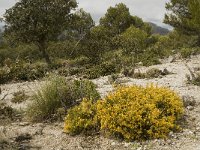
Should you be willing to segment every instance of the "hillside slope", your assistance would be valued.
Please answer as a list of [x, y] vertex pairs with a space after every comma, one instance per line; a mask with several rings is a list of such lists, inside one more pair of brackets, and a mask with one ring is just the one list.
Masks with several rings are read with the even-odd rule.
[[[181, 97], [185, 97], [188, 101], [193, 100], [197, 101], [195, 106], [188, 106], [185, 110], [185, 117], [187, 124], [185, 124], [183, 131], [180, 133], [171, 133], [169, 139], [163, 140], [155, 140], [143, 142], [136, 142], [128, 143], [111, 139], [106, 138], [101, 136], [91, 136], [87, 137], [83, 136], [74, 136], [66, 135], [63, 131], [63, 123], [38, 123], [34, 124], [27, 122], [23, 119], [7, 124], [3, 124], [0, 119], [0, 137], [7, 139], [13, 144], [14, 142], [20, 148], [28, 149], [57, 150], [109, 150], [107, 149], [114, 150], [140, 150], [144, 149], [149, 150], [172, 150], [176, 149], [183, 150], [200, 150], [200, 92], [200, 87], [192, 85], [188, 85], [186, 82], [186, 74], [190, 74], [187, 68], [181, 60], [176, 60], [178, 61], [171, 63], [167, 63], [148, 67], [141, 67], [140, 70], [142, 72], [150, 68], [166, 69], [173, 73], [162, 78], [148, 79], [136, 79], [124, 77], [123, 76], [117, 79], [120, 82], [127, 85], [131, 85], [135, 84], [145, 86], [146, 84], [153, 83], [157, 84], [159, 86], [163, 86], [168, 87], [173, 90], [177, 92]], [[20, 110], [24, 110], [29, 102], [30, 101], [25, 102], [21, 104], [15, 104], [11, 102], [12, 96], [13, 98], [13, 93], [20, 90], [24, 90], [28, 95], [32, 95], [34, 91], [40, 87], [38, 86], [44, 82], [34, 81], [36, 82], [28, 82], [11, 84], [1, 85], [2, 93], [0, 96], [0, 99], [6, 95], [7, 95], [3, 101], [11, 106]], [[114, 89], [109, 82], [109, 77], [108, 76], [93, 80], [92, 81], [98, 86], [98, 90], [103, 98], [106, 94]], [[200, 67], [200, 56], [196, 56], [191, 59], [187, 61], [188, 66], [193, 70]], [[25, 140], [17, 141], [20, 135], [26, 136]], [[0, 149], [2, 143], [0, 141]]]
[[148, 23], [151, 25], [152, 29], [152, 34], [156, 34], [165, 35], [169, 33], [170, 31], [167, 29], [159, 26], [151, 22]]

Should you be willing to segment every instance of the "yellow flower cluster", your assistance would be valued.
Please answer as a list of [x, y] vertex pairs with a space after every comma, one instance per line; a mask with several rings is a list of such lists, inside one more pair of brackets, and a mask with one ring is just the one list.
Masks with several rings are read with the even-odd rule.
[[158, 138], [165, 138], [171, 130], [179, 128], [176, 122], [181, 116], [183, 113], [183, 104], [179, 96], [170, 90], [166, 88], [159, 88], [155, 86], [151, 85], [144, 88], [139, 86], [123, 87], [118, 88], [115, 93], [110, 94], [103, 100], [99, 100], [97, 103], [97, 116], [100, 121], [100, 125], [101, 129], [107, 131], [112, 134], [122, 137], [128, 140], [136, 140]]
[[76, 106], [69, 110], [67, 115], [65, 121], [64, 131], [67, 133], [75, 134], [79, 134], [83, 132], [86, 133], [92, 132], [95, 128], [96, 131], [96, 116], [95, 118], [96, 112], [96, 106], [97, 105], [93, 104], [92, 100], [90, 100], [84, 99], [81, 103], [80, 105]]
[[179, 129], [179, 126], [177, 125], [177, 121], [183, 114], [183, 105], [182, 101], [178, 95], [172, 91], [163, 87], [159, 87], [151, 85], [144, 87], [139, 86], [123, 87], [118, 87], [114, 93], [110, 93], [104, 100], [98, 100], [95, 104], [93, 101], [84, 99], [80, 105], [73, 108], [69, 110], [68, 114], [65, 121], [65, 132], [78, 134], [87, 131], [101, 130], [105, 133], [117, 136], [123, 138], [127, 140], [137, 140], [159, 138], [163, 138], [167, 137], [168, 133], [173, 130]]

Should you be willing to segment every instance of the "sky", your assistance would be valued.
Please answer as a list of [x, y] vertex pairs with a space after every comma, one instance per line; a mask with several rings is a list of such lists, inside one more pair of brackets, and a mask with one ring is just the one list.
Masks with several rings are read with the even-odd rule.
[[[126, 4], [130, 11], [132, 15], [135, 15], [142, 18], [144, 21], [156, 23], [158, 25], [163, 27], [170, 28], [170, 27], [162, 23], [163, 21], [164, 15], [166, 11], [165, 10], [165, 3], [169, 1], [170, 0], [98, 0], [77, 0], [77, 1], [79, 4], [79, 8], [83, 8], [86, 11], [90, 13], [95, 21], [96, 22], [98, 22], [100, 18], [101, 17], [105, 14], [107, 9], [111, 6], [115, 6], [117, 4], [122, 2], [122, 3]], [[11, 7], [15, 4], [17, 0], [0, 0], [0, 18], [5, 12], [5, 10]]]

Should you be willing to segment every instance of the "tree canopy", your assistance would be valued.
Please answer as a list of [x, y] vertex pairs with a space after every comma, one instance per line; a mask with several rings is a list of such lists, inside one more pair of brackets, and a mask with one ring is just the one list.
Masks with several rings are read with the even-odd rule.
[[59, 34], [65, 29], [66, 29], [72, 17], [72, 15], [71, 11], [78, 6], [75, 0], [50, 0], [52, 1], [46, 0], [21, 0], [15, 4], [12, 8], [8, 9], [4, 15], [5, 20], [6, 24], [5, 33], [6, 35], [11, 37], [12, 40], [27, 43], [33, 43], [37, 45], [42, 53], [43, 56], [49, 64], [51, 62], [48, 55], [46, 51], [47, 47], [47, 43], [52, 40], [56, 40]]
[[174, 27], [175, 27], [175, 29], [189, 35], [197, 35], [198, 37], [198, 43], [196, 44], [200, 45], [200, 20], [199, 22], [200, 14], [200, 1], [198, 0], [171, 0], [170, 2], [166, 4], [166, 9], [168, 10], [168, 14], [165, 15], [165, 19], [164, 22]]
[[107, 11], [105, 15], [105, 16], [100, 19], [100, 26], [103, 26], [107, 28], [111, 31], [112, 31], [114, 35], [120, 34], [130, 27], [132, 25], [136, 27], [144, 30], [149, 33], [151, 32], [151, 27], [149, 24], [145, 23], [144, 23], [142, 19], [136, 16], [132, 16], [129, 11], [129, 9], [125, 4], [121, 3], [119, 3], [114, 7], [110, 7]]
[[65, 39], [72, 40], [70, 39], [75, 40], [81, 40], [85, 35], [89, 33], [91, 28], [95, 26], [95, 23], [90, 14], [90, 13], [85, 12], [82, 8], [78, 10], [73, 14], [73, 17], [67, 29], [62, 33], [60, 37], [64, 39], [65, 41]]

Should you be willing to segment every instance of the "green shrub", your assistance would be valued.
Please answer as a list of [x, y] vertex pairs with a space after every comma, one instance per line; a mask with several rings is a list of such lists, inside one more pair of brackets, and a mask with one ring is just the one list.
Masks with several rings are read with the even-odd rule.
[[183, 113], [183, 104], [179, 96], [170, 90], [165, 88], [159, 88], [152, 85], [145, 88], [140, 86], [124, 87], [119, 87], [115, 92], [110, 94], [103, 100], [99, 100], [97, 103], [97, 116], [100, 123], [100, 129], [117, 137], [123, 138], [127, 140], [140, 140], [145, 139], [164, 138], [168, 136], [169, 132], [174, 130], [179, 129], [179, 125], [177, 124], [177, 120], [180, 119]]
[[16, 112], [12, 107], [8, 106], [4, 103], [0, 102], [0, 119], [13, 119], [15, 116]]
[[95, 79], [100, 77], [101, 75], [101, 71], [99, 66], [95, 66], [93, 67], [92, 67], [86, 70], [85, 73], [86, 78], [91, 79]]
[[67, 95], [60, 95], [63, 94], [67, 90], [65, 86], [66, 84], [66, 82], [64, 78], [60, 77], [51, 77], [53, 78], [49, 78], [47, 82], [31, 97], [33, 103], [28, 106], [27, 114], [29, 118], [33, 121], [41, 121], [51, 119], [53, 118], [53, 113], [54, 115], [56, 111], [61, 105], [61, 99]]
[[181, 47], [180, 51], [182, 58], [189, 58], [192, 56], [190, 55], [195, 55], [200, 54], [200, 48], [199, 47], [195, 47], [185, 48], [186, 47], [182, 48]]
[[8, 63], [10, 64], [5, 66], [1, 68], [0, 69], [0, 84], [4, 84], [8, 82], [15, 81], [29, 81], [37, 79], [44, 77], [49, 69], [47, 64], [43, 63], [37, 62], [33, 64], [22, 62], [24, 61], [17, 61], [14, 63]]
[[191, 78], [188, 74], [187, 76], [186, 74], [187, 82], [195, 85], [200, 86], [200, 73], [196, 73], [194, 78], [192, 80]]
[[26, 63], [22, 62], [17, 62], [17, 63], [12, 65], [11, 68], [11, 73], [10, 71], [12, 78], [13, 76], [13, 80], [18, 81], [29, 81], [37, 79], [44, 77], [47, 71], [48, 71], [48, 67], [47, 64], [38, 62], [33, 64]]
[[76, 58], [73, 60], [71, 62], [72, 65], [77, 67], [78, 66], [82, 66], [86, 64], [89, 64], [90, 63], [90, 59], [88, 57], [82, 56], [77, 58]]
[[80, 105], [74, 107], [69, 110], [67, 115], [65, 121], [64, 131], [67, 133], [74, 134], [78, 134], [82, 133], [87, 134], [93, 134], [91, 133], [98, 130], [98, 128], [97, 121], [95, 117], [96, 115], [96, 105], [92, 102], [94, 101], [90, 100], [84, 99], [80, 104]]
[[99, 93], [95, 90], [96, 87], [91, 81], [85, 80], [80, 81], [76, 80], [67, 81], [64, 77], [57, 76], [53, 76], [53, 77], [48, 78], [46, 84], [41, 87], [36, 93], [36, 94], [32, 96], [32, 104], [28, 107], [27, 114], [29, 118], [33, 121], [34, 121], [54, 120], [58, 119], [56, 115], [58, 111], [58, 109], [63, 108], [64, 108], [66, 112], [68, 109], [77, 104], [85, 97], [86, 98], [90, 98], [96, 100], [100, 98]]
[[148, 78], [157, 78], [162, 75], [162, 70], [160, 70], [156, 68], [152, 68], [148, 70], [147, 69], [146, 76]]
[[8, 82], [12, 80], [12, 77], [10, 73], [10, 68], [6, 67], [2, 67], [1, 69], [0, 67], [0, 84], [3, 84]]
[[74, 80], [72, 84], [72, 89], [73, 89], [72, 93], [74, 93], [74, 98], [77, 99], [81, 99], [86, 98], [91, 99], [95, 101], [99, 99], [100, 97], [100, 96], [97, 90], [96, 89], [96, 85], [92, 82], [88, 80]]
[[119, 74], [110, 74], [112, 75], [108, 76], [108, 82], [109, 80], [110, 84], [114, 84], [118, 82], [117, 78], [118, 79], [119, 78]]
[[182, 57], [185, 58], [190, 58], [190, 57], [192, 54], [192, 48], [181, 48], [180, 51]]
[[105, 76], [110, 75], [114, 73], [118, 73], [119, 71], [119, 69], [117, 69], [116, 65], [111, 62], [104, 62], [98, 65], [93, 66], [85, 71], [84, 73], [88, 79], [93, 79], [98, 78], [102, 76]]
[[119, 71], [116, 66], [117, 65], [109, 61], [106, 62], [104, 62], [101, 64], [99, 69], [101, 70], [101, 75], [104, 76], [111, 75], [111, 74], [119, 72]]

